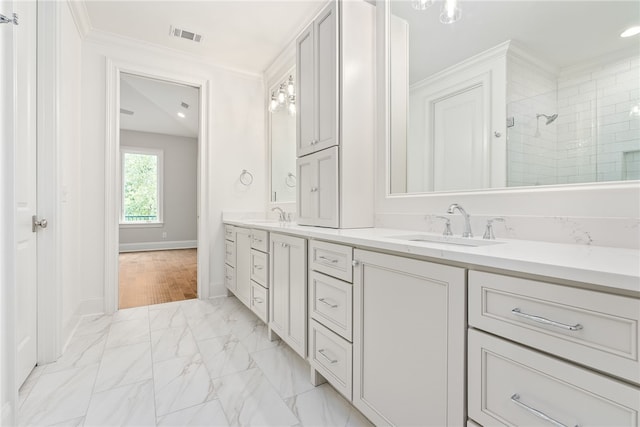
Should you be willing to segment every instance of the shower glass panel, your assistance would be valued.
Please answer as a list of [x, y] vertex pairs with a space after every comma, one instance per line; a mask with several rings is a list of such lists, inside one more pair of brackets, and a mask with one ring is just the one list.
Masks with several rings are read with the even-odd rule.
[[512, 68], [508, 78], [509, 83], [507, 111], [508, 119], [507, 142], [507, 187], [615, 181], [638, 179], [640, 165], [640, 81], [634, 73], [634, 58], [627, 58], [616, 62], [570, 75], [551, 78], [542, 76], [514, 76], [519, 70]]

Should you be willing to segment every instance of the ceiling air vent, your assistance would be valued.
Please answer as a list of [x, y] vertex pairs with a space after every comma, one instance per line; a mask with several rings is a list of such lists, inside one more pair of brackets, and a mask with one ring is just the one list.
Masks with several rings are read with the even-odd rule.
[[170, 35], [176, 37], [185, 39], [197, 42], [199, 42], [202, 40], [202, 36], [199, 34], [182, 29], [172, 26], [170, 26]]

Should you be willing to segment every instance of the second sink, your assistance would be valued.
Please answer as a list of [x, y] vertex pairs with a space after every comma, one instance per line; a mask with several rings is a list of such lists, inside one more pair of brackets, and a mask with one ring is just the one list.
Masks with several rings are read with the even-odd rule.
[[474, 247], [487, 246], [499, 244], [503, 244], [503, 242], [492, 240], [482, 240], [448, 236], [437, 236], [424, 234], [422, 235], [417, 234], [415, 235], [388, 236], [389, 239], [394, 239], [415, 242], [435, 243], [461, 246]]

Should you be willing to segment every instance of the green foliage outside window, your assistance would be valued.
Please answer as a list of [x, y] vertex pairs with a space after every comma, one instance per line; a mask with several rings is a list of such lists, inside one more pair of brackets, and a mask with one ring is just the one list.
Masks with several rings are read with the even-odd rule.
[[123, 191], [124, 213], [124, 218], [126, 222], [135, 222], [140, 221], [145, 222], [158, 220], [158, 156], [149, 154], [125, 153], [123, 165], [124, 187]]

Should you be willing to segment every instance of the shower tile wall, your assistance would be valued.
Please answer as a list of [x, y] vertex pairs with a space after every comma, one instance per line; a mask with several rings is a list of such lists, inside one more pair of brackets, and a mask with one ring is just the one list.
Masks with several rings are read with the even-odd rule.
[[509, 54], [507, 64], [507, 115], [515, 119], [515, 126], [508, 130], [507, 162], [508, 166], [507, 177], [509, 186], [522, 186], [555, 184], [557, 172], [556, 155], [556, 124], [545, 125], [546, 120], [542, 117], [537, 124], [536, 114], [554, 115], [557, 111], [556, 98], [557, 77], [532, 63], [515, 56]]
[[562, 72], [558, 80], [558, 183], [571, 183], [633, 179], [626, 171], [637, 170], [640, 165], [628, 163], [638, 162], [638, 157], [628, 154], [640, 150], [640, 116], [630, 114], [632, 107], [640, 103], [640, 61], [638, 55], [633, 55], [605, 64], [601, 64], [572, 73]]
[[[510, 55], [508, 59], [507, 115], [515, 118], [515, 126], [508, 130], [508, 186], [515, 186], [610, 181], [637, 179], [640, 163], [640, 116], [629, 113], [633, 107], [640, 108], [640, 59], [637, 54], [580, 69], [562, 70], [556, 76], [533, 63]], [[548, 115], [558, 113], [557, 120], [548, 125], [542, 116], [536, 124], [536, 116], [539, 112]]]

